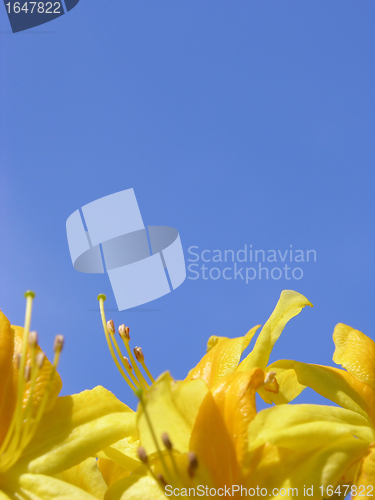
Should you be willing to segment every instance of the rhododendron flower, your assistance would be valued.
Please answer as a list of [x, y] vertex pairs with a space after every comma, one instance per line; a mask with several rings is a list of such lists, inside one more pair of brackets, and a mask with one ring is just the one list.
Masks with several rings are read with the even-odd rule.
[[7, 318], [0, 311], [0, 500], [17, 499], [65, 499], [92, 500], [96, 498], [103, 498], [106, 486], [92, 456], [100, 450], [134, 432], [135, 426], [135, 413], [115, 398], [113, 394], [100, 387], [71, 396], [58, 397], [62, 385], [60, 377], [56, 370], [63, 344], [63, 338], [60, 334], [55, 339], [53, 364], [50, 363], [38, 345], [36, 332], [30, 332], [31, 313], [34, 294], [28, 291], [25, 327], [11, 326]]

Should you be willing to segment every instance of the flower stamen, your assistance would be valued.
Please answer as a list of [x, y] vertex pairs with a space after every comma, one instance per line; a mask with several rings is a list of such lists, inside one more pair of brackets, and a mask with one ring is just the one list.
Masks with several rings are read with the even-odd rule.
[[139, 448], [138, 446], [137, 453], [138, 457], [147, 468], [151, 475], [152, 475], [154, 479], [157, 483], [159, 482], [157, 477], [151, 467], [148, 460], [148, 457], [144, 448], [145, 447], [140, 446]]
[[140, 371], [131, 351], [129, 344], [130, 339], [129, 328], [122, 324], [118, 327], [119, 334], [123, 341], [126, 349], [128, 353], [131, 365], [140, 384], [144, 388], [148, 388], [149, 385]]
[[104, 331], [108, 346], [112, 357], [120, 373], [126, 382], [132, 390], [135, 390], [135, 387], [122, 368], [118, 360], [114, 351], [112, 343], [109, 332], [108, 332], [104, 309], [104, 300], [106, 300], [106, 297], [103, 293], [97, 296], [99, 302], [102, 321]]
[[167, 481], [165, 479], [162, 474], [158, 473], [160, 474], [157, 474], [157, 478], [164, 488], [168, 485]]
[[[56, 335], [54, 342], [54, 353], [55, 353], [51, 371], [45, 389], [34, 420], [28, 419], [26, 422], [25, 428], [20, 445], [21, 452], [28, 445], [32, 438], [43, 415], [49, 396], [52, 385], [52, 381], [58, 366], [61, 352], [64, 344], [64, 339], [63, 335]], [[31, 407], [31, 394], [32, 396], [40, 367], [39, 369], [40, 362], [43, 366], [44, 359], [44, 353], [43, 356], [38, 358], [39, 363], [35, 363], [33, 382], [30, 393], [30, 397], [25, 411], [27, 411], [30, 403]]]
[[136, 386], [137, 388], [141, 388], [141, 386], [139, 382], [136, 378], [133, 373], [133, 368], [128, 359], [129, 358], [127, 358], [123, 356], [122, 358], [123, 362], [124, 365], [127, 371], [127, 372]]
[[[0, 448], [0, 473], [5, 472], [15, 464], [33, 437], [43, 415], [48, 400], [52, 385], [52, 381], [56, 371], [64, 339], [62, 335], [56, 336], [54, 347], [55, 355], [51, 372], [43, 393], [42, 399], [37, 410], [35, 418], [33, 415], [33, 404], [35, 388], [38, 380], [39, 372], [43, 366], [45, 357], [43, 352], [36, 353], [38, 336], [36, 332], [30, 332], [32, 306], [32, 302], [35, 295], [33, 292], [26, 292], [26, 307], [25, 322], [21, 354], [16, 356], [16, 362], [18, 370], [17, 393], [16, 405], [13, 414], [7, 433]], [[30, 382], [30, 388], [27, 400], [24, 404], [25, 386]], [[30, 355], [30, 363], [27, 362], [28, 348]]]
[[25, 382], [25, 371], [27, 355], [29, 333], [30, 329], [32, 310], [32, 305], [35, 293], [31, 291], [27, 291], [25, 294], [26, 302], [26, 308], [21, 355], [17, 357], [18, 376], [16, 404], [11, 422], [8, 428], [7, 433], [0, 448], [0, 471], [4, 467], [8, 468], [7, 465], [12, 454], [15, 450], [17, 446], [22, 424], [22, 417], [21, 419], [23, 397]]
[[152, 384], [155, 382], [155, 381], [145, 363], [143, 351], [142, 351], [141, 347], [135, 347], [133, 351], [137, 361], [140, 363], [148, 376]]
[[148, 426], [158, 454], [161, 463], [166, 475], [168, 481], [170, 477], [170, 471], [169, 471], [165, 461], [164, 456], [160, 448], [150, 417], [146, 406], [144, 402], [143, 395], [143, 390], [139, 390], [135, 392], [139, 400], [142, 408], [147, 422]]
[[188, 454], [188, 459], [189, 463], [188, 468], [188, 473], [191, 478], [193, 478], [195, 472], [198, 467], [198, 461], [196, 455], [193, 451], [189, 451]]
[[[117, 354], [121, 361], [123, 366], [134, 384], [137, 388], [141, 387], [140, 383], [136, 378], [132, 372], [132, 367], [127, 359], [123, 355], [115, 337], [115, 329], [114, 332], [111, 336], [111, 339], [116, 350]], [[111, 319], [112, 323], [114, 322]], [[130, 365], [130, 370], [129, 368]]]
[[164, 432], [161, 437], [162, 441], [166, 448], [173, 466], [174, 471], [178, 479], [181, 480], [180, 474], [173, 454], [173, 446], [167, 433], [165, 432]]

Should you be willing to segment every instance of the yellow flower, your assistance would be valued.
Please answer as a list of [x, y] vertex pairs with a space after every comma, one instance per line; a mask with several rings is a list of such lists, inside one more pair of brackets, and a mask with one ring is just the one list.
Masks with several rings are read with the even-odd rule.
[[[272, 349], [289, 320], [298, 315], [305, 306], [313, 306], [307, 298], [297, 292], [285, 289], [281, 294], [278, 302], [273, 312], [262, 329], [250, 354], [240, 363], [241, 356], [260, 327], [260, 325], [255, 326], [245, 336], [232, 339], [226, 337], [212, 336], [208, 339], [207, 353], [189, 373], [185, 380], [203, 379], [209, 388], [222, 377], [236, 371], [240, 372], [259, 367], [268, 372], [267, 366]], [[105, 294], [98, 295], [104, 331], [110, 352], [115, 363], [123, 378], [132, 389], [142, 388], [146, 389], [155, 381], [145, 363], [143, 352], [140, 347], [134, 348], [134, 357], [130, 348], [130, 333], [129, 328], [122, 324], [118, 329], [118, 333], [124, 344], [129, 358], [123, 356], [115, 336], [115, 328], [113, 320], [106, 321], [104, 309]], [[271, 372], [268, 377], [271, 384], [267, 384], [267, 391], [277, 392], [277, 385]], [[146, 378], [141, 372], [136, 360], [140, 363], [145, 372]], [[261, 395], [265, 397], [262, 388]]]
[[[273, 348], [288, 321], [300, 313], [305, 306], [312, 306], [311, 302], [300, 293], [290, 290], [283, 290], [274, 310], [262, 329], [257, 339], [253, 349], [244, 360], [240, 363], [241, 356], [260, 327], [260, 325], [255, 326], [243, 337], [231, 339], [224, 337], [211, 336], [207, 346], [208, 352], [197, 365], [188, 374], [187, 380], [199, 378], [203, 379], [209, 387], [226, 374], [236, 371], [245, 371], [259, 367], [271, 373], [271, 380], [273, 371], [266, 368]], [[277, 385], [276, 381], [267, 385], [267, 389], [263, 388], [259, 393], [265, 397], [266, 392], [277, 392]]]
[[[337, 408], [334, 414], [326, 414], [325, 407], [302, 405], [276, 407], [256, 414], [255, 391], [264, 384], [264, 372], [260, 368], [226, 375], [209, 389], [202, 379], [179, 382], [174, 382], [168, 373], [162, 375], [151, 388], [141, 395], [141, 403], [137, 413], [137, 424], [142, 447], [139, 456], [145, 465], [132, 469], [132, 473], [112, 484], [106, 495], [106, 500], [140, 500], [146, 498], [165, 498], [165, 492], [188, 492], [190, 488], [206, 487], [215, 489], [218, 498], [227, 487], [237, 497], [241, 495], [231, 488], [240, 485], [247, 490], [258, 487], [267, 491], [267, 497], [278, 498], [281, 488], [297, 488], [302, 497], [304, 484], [313, 487], [319, 497], [319, 486], [335, 484], [342, 470], [362, 453], [367, 435], [361, 417], [354, 415], [348, 424], [347, 410]], [[213, 497], [207, 494], [204, 498]]]
[[[357, 486], [357, 492], [358, 498], [370, 492], [371, 487], [375, 487], [375, 342], [361, 332], [343, 324], [339, 324], [335, 327], [333, 338], [336, 348], [332, 360], [337, 364], [342, 365], [345, 370], [331, 367], [309, 364], [288, 360], [277, 361], [271, 368], [277, 372], [280, 385], [279, 397], [283, 402], [291, 400], [307, 386], [342, 407], [350, 411], [351, 415], [355, 414], [361, 417], [367, 430], [366, 446], [361, 456], [356, 458], [348, 469], [342, 469], [343, 477], [342, 482], [346, 484], [350, 482]], [[356, 497], [355, 490], [352, 498]]]
[[56, 370], [63, 343], [63, 336], [57, 336], [54, 344], [55, 357], [52, 365], [37, 344], [37, 332], [30, 332], [31, 312], [34, 293], [27, 292], [27, 299], [25, 327], [11, 326], [7, 318], [0, 311], [0, 500], [17, 499], [66, 499], [91, 500], [104, 497], [105, 486], [94, 459], [88, 459], [100, 450], [134, 432], [135, 426], [135, 413], [102, 387], [71, 396], [58, 397], [62, 384]]
[[[342, 469], [363, 453], [368, 433], [362, 417], [340, 408], [333, 409], [311, 405], [275, 407], [256, 414], [255, 392], [263, 392], [265, 397], [279, 391], [274, 372], [267, 366], [272, 348], [287, 322], [309, 304], [306, 298], [295, 292], [287, 291], [282, 293], [277, 306], [261, 332], [251, 353], [240, 363], [241, 356], [258, 327], [250, 331], [246, 336], [235, 339], [211, 337], [208, 343], [208, 352], [183, 382], [175, 382], [167, 372], [160, 376], [154, 384], [145, 386], [138, 377], [140, 404], [137, 411], [137, 435], [109, 447], [100, 453], [99, 467], [107, 477], [108, 489], [105, 500], [140, 500], [144, 498], [160, 499], [176, 488], [181, 495], [198, 486], [214, 488], [219, 498], [226, 487], [265, 488], [270, 498], [281, 498], [280, 488], [296, 487], [302, 497], [304, 485], [315, 488], [316, 496], [320, 496], [318, 486], [334, 484], [339, 479]], [[100, 300], [104, 330], [110, 347], [125, 376], [126, 362], [121, 366], [122, 359], [114, 335], [114, 324], [104, 320], [103, 296]], [[128, 351], [129, 331], [121, 327], [120, 332]], [[107, 472], [117, 468], [116, 479]], [[240, 492], [230, 490], [234, 497], [240, 497]], [[213, 498], [206, 492], [204, 498]]]

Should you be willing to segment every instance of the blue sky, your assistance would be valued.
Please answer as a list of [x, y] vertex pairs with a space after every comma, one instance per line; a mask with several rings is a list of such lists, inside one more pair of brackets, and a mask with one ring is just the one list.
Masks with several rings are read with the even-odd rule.
[[[208, 0], [170, 1], [133, 0], [108, 2], [82, 0], [70, 13], [45, 25], [12, 35], [5, 10], [0, 10], [1, 241], [0, 252], [0, 307], [14, 324], [23, 324], [25, 290], [31, 288], [37, 293], [32, 326], [39, 332], [41, 346], [51, 355], [54, 334], [63, 333], [67, 339], [61, 363], [64, 395], [102, 384], [132, 406], [136, 403], [110, 359], [101, 327], [96, 296], [106, 292], [108, 317], [130, 326], [133, 345], [142, 345], [149, 367], [155, 376], [168, 368], [176, 378], [183, 378], [203, 354], [209, 335], [241, 336], [253, 325], [266, 322], [282, 289], [292, 288], [306, 295], [314, 305], [289, 323], [273, 351], [272, 359], [289, 358], [332, 365], [332, 331], [337, 322], [349, 323], [374, 338], [373, 308], [374, 288], [374, 76], [374, 4], [371, 0], [241, 1]], [[170, 225], [180, 232], [186, 259], [191, 258], [187, 248], [241, 250], [246, 244], [256, 249], [315, 249], [317, 262], [302, 263], [303, 279], [212, 280], [188, 280], [173, 293], [133, 310], [118, 312], [107, 276], [80, 274], [73, 269], [66, 240], [65, 221], [72, 212], [97, 198], [133, 187], [146, 225]], [[300, 401], [321, 401], [316, 395], [305, 393]]]

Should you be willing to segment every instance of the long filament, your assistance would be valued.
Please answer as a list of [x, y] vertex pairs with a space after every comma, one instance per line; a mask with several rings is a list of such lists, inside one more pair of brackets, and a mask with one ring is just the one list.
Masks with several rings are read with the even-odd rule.
[[104, 294], [100, 294], [98, 298], [100, 306], [100, 310], [103, 327], [107, 342], [111, 355], [120, 373], [124, 379], [131, 388], [133, 390], [137, 389], [136, 388], [128, 377], [125, 373], [120, 364], [118, 360], [114, 351], [109, 332], [108, 332], [105, 315], [104, 308], [104, 301], [106, 298]]

